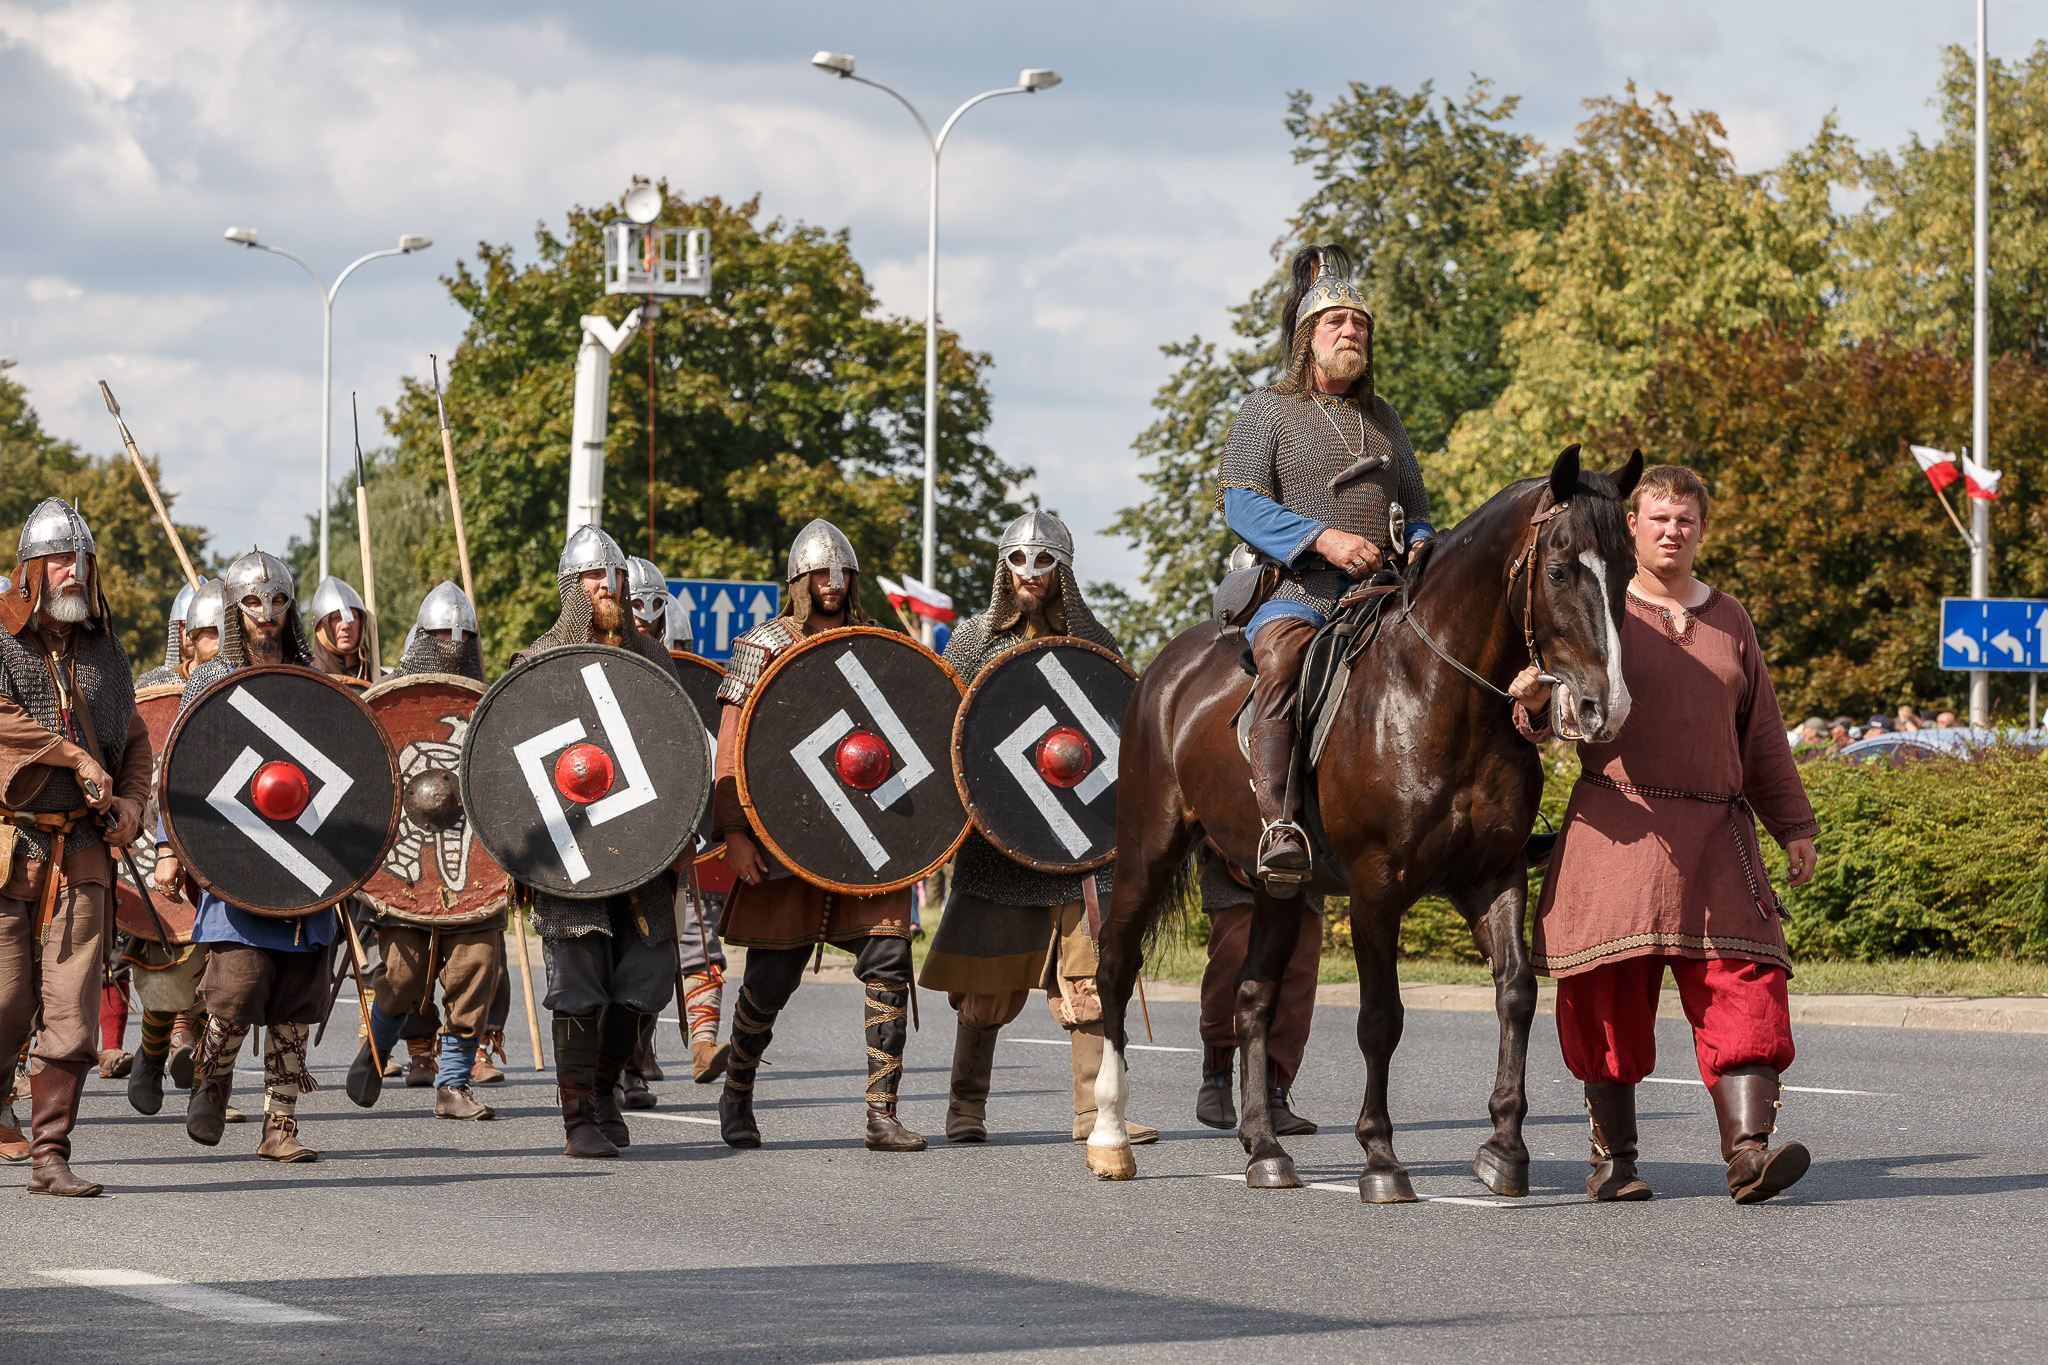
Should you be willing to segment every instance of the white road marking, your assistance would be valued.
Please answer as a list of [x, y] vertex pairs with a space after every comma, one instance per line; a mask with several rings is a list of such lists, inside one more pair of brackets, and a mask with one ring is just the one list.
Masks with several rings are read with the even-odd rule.
[[[1000, 1038], [999, 1042], [1045, 1045], [1063, 1047], [1071, 1047], [1071, 1042], [1067, 1039], [1014, 1038]], [[1155, 1045], [1126, 1044], [1128, 1050], [1185, 1053], [1195, 1053], [1201, 1050], [1196, 1048]]]
[[1061, 806], [1051, 786], [1025, 756], [1025, 750], [1054, 727], [1052, 712], [1042, 705], [1007, 737], [995, 746], [994, 752], [1052, 832], [1073, 858], [1079, 859], [1088, 851], [1090, 840]]
[[644, 1119], [701, 1124], [715, 1127], [719, 1125], [719, 1120], [715, 1118], [689, 1115], [673, 1115], [647, 1111], [634, 1111], [632, 1117], [634, 1122]]
[[325, 892], [332, 879], [294, 849], [254, 811], [240, 802], [237, 795], [262, 764], [261, 755], [247, 746], [223, 774], [207, 797], [208, 804], [315, 895]]
[[[1417, 1194], [1417, 1201], [1424, 1202], [1496, 1209], [1506, 1209], [1522, 1206], [1501, 1201], [1473, 1197]], [[1330, 1191], [1357, 1196], [1358, 1190], [1356, 1185], [1347, 1185], [1330, 1182], [1313, 1182], [1304, 1182], [1304, 1188]], [[1231, 1181], [1242, 1184], [1244, 1180], [1243, 1174], [1211, 1174], [1212, 1179]]]
[[1120, 738], [1115, 725], [1101, 714], [1052, 652], [1041, 653], [1038, 666], [1042, 675], [1066, 704], [1102, 752], [1102, 760], [1074, 789], [1078, 799], [1090, 804], [1116, 780], [1120, 754]]
[[341, 1321], [333, 1316], [205, 1286], [185, 1283], [145, 1272], [110, 1268], [76, 1268], [34, 1272], [43, 1278], [75, 1286], [104, 1289], [112, 1293], [218, 1320], [259, 1324], [320, 1323]]
[[934, 772], [934, 768], [872, 678], [850, 649], [836, 660], [837, 667], [882, 730], [902, 764], [898, 772], [874, 790], [871, 796], [878, 808], [885, 810]]
[[[1797, 1093], [1876, 1097], [1897, 1097], [1890, 1092], [1870, 1092], [1858, 1090], [1783, 1085], [1783, 1089], [1788, 1092]], [[1652, 1076], [1644, 1078], [1643, 1083], [1692, 1086], [1704, 1088], [1705, 1083], [1697, 1078], [1665, 1078]]]

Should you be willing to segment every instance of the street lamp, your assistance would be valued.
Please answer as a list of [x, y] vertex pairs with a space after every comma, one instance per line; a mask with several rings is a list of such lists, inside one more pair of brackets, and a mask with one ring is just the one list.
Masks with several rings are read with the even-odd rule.
[[[935, 586], [935, 493], [937, 437], [937, 269], [940, 155], [947, 137], [962, 115], [974, 105], [998, 96], [1034, 93], [1058, 85], [1062, 79], [1055, 70], [1028, 68], [1022, 71], [1015, 86], [986, 91], [966, 101], [947, 118], [935, 138], [926, 120], [906, 98], [890, 87], [855, 74], [856, 62], [850, 55], [820, 50], [811, 61], [820, 70], [876, 88], [891, 96], [910, 112], [927, 139], [930, 156], [925, 401], [925, 463], [922, 546], [922, 575], [927, 586]], [[933, 624], [928, 618], [922, 623], [927, 644], [932, 640]]]
[[427, 235], [401, 234], [397, 247], [369, 253], [357, 259], [342, 271], [330, 289], [309, 263], [289, 250], [261, 243], [256, 228], [228, 227], [223, 235], [227, 241], [288, 258], [303, 267], [320, 291], [323, 307], [322, 415], [319, 516], [319, 578], [324, 579], [329, 574], [329, 528], [331, 429], [331, 342], [333, 301], [343, 282], [359, 267], [376, 258], [408, 254], [431, 247], [432, 241]]

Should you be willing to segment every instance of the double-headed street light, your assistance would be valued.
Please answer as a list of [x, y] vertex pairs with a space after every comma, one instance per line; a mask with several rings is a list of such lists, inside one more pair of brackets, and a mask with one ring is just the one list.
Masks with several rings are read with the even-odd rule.
[[369, 253], [354, 261], [342, 271], [330, 289], [306, 260], [289, 250], [261, 243], [256, 228], [228, 227], [223, 235], [227, 241], [285, 257], [299, 264], [313, 280], [321, 294], [323, 310], [322, 415], [319, 514], [319, 576], [322, 580], [329, 574], [329, 529], [331, 430], [331, 345], [333, 301], [341, 285], [357, 268], [377, 258], [409, 254], [432, 246], [431, 238], [420, 234], [402, 234], [397, 247]]
[[[922, 575], [927, 587], [935, 587], [935, 490], [937, 455], [937, 269], [940, 155], [947, 137], [962, 115], [975, 105], [998, 96], [1034, 93], [1058, 85], [1062, 78], [1052, 69], [1024, 69], [1015, 86], [984, 91], [957, 107], [935, 136], [921, 114], [904, 96], [889, 87], [855, 74], [856, 62], [851, 55], [822, 51], [815, 54], [811, 63], [820, 70], [876, 88], [896, 99], [913, 115], [927, 139], [930, 156], [925, 401], [926, 412], [922, 550]], [[932, 625], [928, 618], [924, 623], [927, 642], [931, 639]]]

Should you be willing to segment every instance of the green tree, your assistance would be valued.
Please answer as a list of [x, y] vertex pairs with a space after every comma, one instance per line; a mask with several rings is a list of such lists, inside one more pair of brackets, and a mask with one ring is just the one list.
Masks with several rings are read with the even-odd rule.
[[[605, 526], [631, 554], [649, 551], [647, 345], [655, 348], [653, 555], [670, 574], [778, 577], [792, 535], [814, 515], [832, 516], [851, 537], [871, 574], [918, 572], [923, 415], [923, 327], [876, 313], [876, 301], [842, 233], [761, 217], [757, 199], [732, 206], [714, 197], [669, 203], [664, 222], [711, 229], [713, 294], [669, 304], [616, 359], [611, 385]], [[571, 210], [564, 233], [538, 229], [536, 261], [520, 267], [510, 247], [485, 244], [445, 282], [471, 321], [448, 370], [447, 398], [488, 657], [495, 668], [547, 626], [557, 611], [553, 567], [563, 537], [578, 317], [591, 312], [620, 321], [640, 300], [601, 293], [605, 208]], [[939, 587], [969, 602], [981, 592], [995, 535], [1020, 510], [1010, 491], [1032, 471], [1002, 462], [982, 439], [990, 416], [984, 376], [992, 361], [940, 335]], [[445, 480], [433, 393], [414, 379], [386, 421], [398, 440], [398, 470], [441, 496]], [[437, 524], [417, 549], [419, 582], [457, 577], [452, 528]]]
[[[164, 654], [166, 618], [173, 598], [186, 583], [175, 553], [157, 520], [140, 477], [125, 453], [96, 457], [44, 432], [22, 386], [0, 374], [0, 525], [19, 529], [34, 506], [52, 495], [76, 504], [94, 533], [103, 589], [124, 645], [138, 674], [161, 663]], [[180, 536], [198, 564], [209, 535], [202, 527], [179, 525]], [[152, 480], [156, 480], [168, 506], [175, 507], [176, 494], [162, 487], [157, 461], [148, 460]]]
[[[441, 577], [427, 577], [421, 565], [435, 562], [417, 551], [444, 536], [452, 537], [450, 513], [443, 489], [399, 468], [396, 449], [386, 448], [366, 453], [365, 462], [379, 618], [380, 647], [386, 667], [394, 667], [421, 600]], [[330, 507], [330, 571], [362, 592], [361, 552], [353, 477], [338, 488]], [[304, 598], [318, 585], [318, 517], [309, 515], [306, 536], [291, 538], [285, 557]], [[460, 572], [453, 566], [446, 576], [460, 586]]]

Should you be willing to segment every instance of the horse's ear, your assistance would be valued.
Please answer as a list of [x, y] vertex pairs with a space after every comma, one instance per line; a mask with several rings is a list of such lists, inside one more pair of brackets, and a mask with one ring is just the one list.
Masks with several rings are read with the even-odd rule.
[[1580, 444], [1574, 443], [1563, 450], [1555, 462], [1549, 476], [1549, 483], [1553, 505], [1567, 502], [1576, 492], [1578, 484]]
[[1625, 501], [1630, 495], [1639, 481], [1644, 469], [1644, 460], [1640, 448], [1632, 451], [1630, 458], [1621, 468], [1610, 475], [1616, 485], [1618, 498]]

